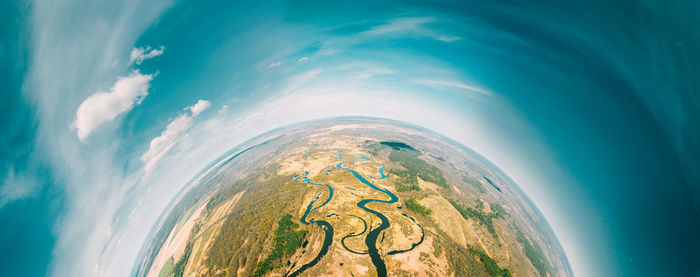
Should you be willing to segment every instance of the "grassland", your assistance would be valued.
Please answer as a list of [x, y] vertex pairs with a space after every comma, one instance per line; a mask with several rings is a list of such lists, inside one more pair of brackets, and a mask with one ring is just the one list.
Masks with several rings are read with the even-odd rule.
[[[491, 205], [497, 210], [496, 212], [488, 213], [483, 212], [481, 209], [475, 209], [470, 207], [466, 207], [458, 201], [449, 198], [449, 201], [459, 212], [466, 220], [470, 218], [476, 221], [480, 224], [486, 226], [488, 232], [492, 234], [496, 239], [498, 236], [496, 230], [493, 224], [493, 220], [502, 216], [506, 213], [499, 205], [495, 204]], [[479, 203], [482, 205], [484, 203]]]
[[531, 262], [538, 272], [541, 277], [546, 277], [550, 267], [542, 250], [538, 247], [533, 245], [525, 236], [522, 232], [518, 231], [518, 235], [517, 239], [523, 247], [523, 250], [526, 256]]

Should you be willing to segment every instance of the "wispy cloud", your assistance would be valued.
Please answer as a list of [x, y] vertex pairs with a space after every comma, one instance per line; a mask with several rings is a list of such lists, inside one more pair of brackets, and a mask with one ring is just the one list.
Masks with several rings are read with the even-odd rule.
[[402, 18], [396, 18], [391, 20], [385, 24], [374, 27], [367, 31], [363, 32], [363, 34], [376, 36], [383, 35], [410, 35], [420, 37], [426, 37], [445, 42], [453, 42], [461, 39], [460, 37], [447, 34], [425, 25], [437, 22], [437, 19], [433, 17], [404, 17]]
[[418, 29], [421, 25], [435, 21], [435, 18], [431, 17], [410, 17], [406, 18], [398, 18], [390, 20], [388, 23], [382, 25], [376, 26], [365, 32], [366, 34], [379, 35], [391, 33], [396, 33], [400, 32], [413, 31]]
[[449, 43], [461, 40], [460, 36], [456, 35], [447, 28], [449, 25], [445, 23], [441, 16], [417, 16], [413, 17], [402, 17], [388, 18], [385, 22], [371, 27], [365, 31], [344, 35], [329, 37], [321, 42], [321, 48], [317, 53], [318, 56], [328, 56], [343, 52], [358, 45], [378, 40], [387, 40], [412, 38], [431, 39], [443, 42]]
[[161, 55], [164, 53], [165, 46], [161, 46], [156, 49], [149, 46], [145, 48], [141, 47], [133, 48], [130, 54], [130, 63], [140, 64], [144, 61]]
[[119, 77], [116, 83], [112, 86], [108, 92], [98, 92], [90, 96], [81, 103], [76, 112], [75, 119], [71, 127], [77, 130], [77, 134], [79, 139], [84, 142], [87, 137], [96, 129], [105, 122], [113, 120], [116, 116], [129, 111], [136, 105], [140, 104], [143, 99], [148, 95], [148, 91], [153, 75], [147, 74], [142, 74], [138, 71], [133, 71], [130, 75]]
[[144, 162], [144, 169], [148, 175], [164, 157], [179, 143], [183, 136], [185, 136], [188, 130], [194, 123], [194, 118], [202, 112], [208, 109], [211, 105], [210, 101], [200, 100], [195, 104], [184, 109], [189, 110], [191, 114], [184, 113], [169, 123], [164, 131], [157, 137], [153, 139], [150, 143], [149, 149], [140, 157], [141, 161]]
[[276, 62], [274, 62], [268, 65], [270, 68], [277, 67], [282, 65], [282, 62], [278, 61]]
[[12, 169], [10, 169], [2, 183], [0, 190], [0, 209], [6, 204], [15, 200], [26, 198], [34, 194], [39, 189], [40, 185], [34, 176], [23, 174], [18, 174]]
[[304, 62], [309, 60], [309, 58], [307, 57], [302, 57], [298, 59], [298, 62]]
[[[34, 184], [23, 176], [34, 175], [38, 184], [37, 190], [29, 190], [29, 197], [44, 197], [44, 189], [62, 192], [45, 196], [51, 201], [40, 205], [49, 205], [56, 218], [50, 227], [54, 237], [46, 242], [54, 251], [42, 261], [36, 261], [36, 268], [46, 268], [45, 276], [124, 276], [129, 274], [147, 231], [133, 232], [134, 228], [151, 224], [143, 221], [129, 225], [118, 217], [128, 211], [124, 203], [136, 197], [129, 194], [143, 171], [133, 172], [128, 164], [138, 165], [138, 154], [134, 164], [130, 160], [135, 154], [120, 148], [125, 142], [125, 138], [115, 133], [104, 140], [94, 140], [88, 145], [75, 138], [79, 125], [84, 138], [95, 135], [97, 128], [120, 127], [113, 123], [136, 105], [146, 92], [154, 76], [142, 74], [141, 78], [129, 79], [137, 75], [129, 72], [130, 55], [135, 43], [165, 10], [173, 5], [173, 1], [154, 0], [150, 1], [131, 1], [127, 4], [85, 5], [87, 1], [71, 1], [72, 5], [61, 5], [48, 1], [33, 2], [26, 12], [26, 50], [28, 56], [23, 86], [27, 90], [22, 94], [33, 107], [36, 132], [31, 140], [34, 144], [27, 169], [15, 163], [15, 175], [11, 178], [15, 183]], [[123, 103], [127, 110], [117, 114], [114, 119], [89, 105], [93, 101], [103, 103]], [[129, 82], [135, 87], [137, 98], [125, 97], [128, 101], [101, 101], [115, 98]], [[11, 191], [7, 186], [6, 195], [20, 195], [26, 191]], [[69, 6], [81, 5], [81, 12], [76, 13]], [[119, 242], [117, 234], [131, 234]], [[110, 112], [114, 113], [114, 106], [106, 105]], [[32, 238], [32, 232], [26, 232], [26, 238]], [[125, 81], [115, 82], [120, 75]], [[34, 256], [27, 254], [25, 258], [31, 260]], [[76, 112], [84, 101], [83, 110]], [[116, 243], [125, 247], [115, 247]]]
[[457, 81], [447, 80], [425, 79], [420, 79], [415, 81], [417, 83], [433, 87], [447, 87], [460, 89], [475, 92], [480, 94], [489, 95], [489, 96], [494, 95], [490, 92], [480, 88]]
[[319, 69], [315, 69], [310, 71], [300, 74], [290, 78], [287, 84], [283, 90], [282, 88], [282, 94], [287, 94], [293, 92], [307, 84], [311, 80], [316, 78], [323, 71]]
[[352, 77], [358, 80], [363, 80], [370, 79], [377, 76], [384, 75], [389, 75], [396, 74], [397, 72], [383, 65], [370, 62], [366, 62], [360, 61], [341, 66], [337, 68], [338, 72], [347, 76]]

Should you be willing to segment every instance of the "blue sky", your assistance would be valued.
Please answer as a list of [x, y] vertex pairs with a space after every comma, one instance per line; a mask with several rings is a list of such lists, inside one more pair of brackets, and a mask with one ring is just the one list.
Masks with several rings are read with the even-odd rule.
[[339, 4], [320, 2], [259, 2], [135, 1], [127, 3], [108, 1], [7, 1], [0, 4], [2, 100], [0, 150], [0, 223], [0, 244], [14, 252], [3, 254], [0, 275], [128, 276], [147, 234], [170, 200], [202, 168], [228, 149], [266, 130], [306, 120], [343, 115], [375, 116], [410, 122], [442, 133], [481, 153], [514, 179], [545, 215], [562, 244], [576, 276], [623, 276], [697, 275], [700, 244], [700, 129], [699, 69], [698, 3], [691, 1], [668, 4], [643, 1], [587, 1], [580, 3], [518, 2], [358, 2]]

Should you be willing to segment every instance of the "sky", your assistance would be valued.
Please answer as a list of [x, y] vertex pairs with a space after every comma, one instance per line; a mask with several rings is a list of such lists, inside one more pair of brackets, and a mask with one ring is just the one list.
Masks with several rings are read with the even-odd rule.
[[123, 276], [131, 274], [141, 246], [169, 203], [205, 166], [236, 145], [269, 130], [302, 121], [339, 116], [369, 116], [401, 120], [431, 129], [474, 149], [508, 174], [540, 209], [560, 241], [576, 276], [700, 276], [700, 97], [700, 2], [692, 1], [366, 1], [339, 3], [303, 1], [20, 1], [0, 1], [0, 106], [0, 244], [5, 251], [0, 256], [0, 276]]

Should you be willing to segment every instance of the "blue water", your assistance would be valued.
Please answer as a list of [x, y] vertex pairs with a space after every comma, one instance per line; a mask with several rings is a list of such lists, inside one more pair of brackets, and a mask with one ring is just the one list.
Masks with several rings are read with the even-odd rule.
[[[335, 166], [339, 169], [345, 170], [349, 172], [358, 180], [369, 187], [385, 194], [390, 198], [388, 200], [374, 199], [365, 199], [360, 201], [357, 206], [366, 211], [371, 213], [376, 216], [381, 220], [380, 226], [370, 231], [365, 238], [365, 242], [372, 262], [376, 268], [377, 274], [379, 276], [387, 276], [386, 266], [381, 256], [377, 247], [377, 239], [380, 233], [391, 226], [386, 216], [377, 211], [367, 207], [368, 204], [374, 202], [391, 204], [398, 202], [398, 197], [387, 189], [383, 189], [376, 186], [365, 178], [360, 174], [353, 170], [343, 166], [345, 164], [350, 162], [369, 161], [369, 158], [363, 155], [359, 155], [359, 158], [339, 163]], [[336, 153], [340, 159], [342, 157], [338, 150]], [[386, 177], [383, 173], [383, 166], [382, 169], [382, 178]]]
[[315, 258], [310, 262], [301, 266], [299, 269], [288, 275], [289, 276], [297, 276], [305, 271], [319, 263], [322, 258], [326, 255], [333, 240], [334, 230], [331, 224], [323, 220], [307, 220], [307, 218], [311, 212], [317, 210], [330, 202], [333, 197], [333, 193], [334, 191], [332, 187], [326, 184], [320, 184], [312, 183], [308, 177], [308, 172], [306, 172], [302, 175], [296, 174], [294, 181], [297, 182], [303, 182], [311, 185], [320, 186], [328, 188], [328, 193], [329, 195], [325, 201], [321, 205], [314, 207], [315, 202], [318, 200], [320, 195], [317, 195], [316, 198], [309, 203], [305, 212], [301, 219], [301, 222], [306, 225], [315, 224], [319, 226], [324, 232], [324, 241], [321, 249]]
[[[370, 231], [365, 238], [365, 243], [367, 246], [367, 252], [370, 256], [372, 262], [376, 269], [378, 276], [387, 276], [387, 271], [386, 266], [377, 247], [377, 240], [380, 234], [382, 234], [382, 242], [384, 239], [384, 235], [383, 231], [392, 226], [385, 215], [377, 211], [367, 207], [367, 205], [373, 202], [392, 204], [398, 202], [398, 197], [387, 189], [383, 189], [378, 187], [373, 183], [369, 181], [360, 174], [353, 170], [344, 166], [346, 163], [371, 161], [368, 157], [360, 154], [358, 158], [344, 161], [337, 164], [336, 167], [349, 172], [358, 180], [372, 189], [386, 194], [389, 198], [388, 200], [376, 199], [365, 199], [358, 202], [357, 206], [366, 211], [376, 216], [381, 220], [381, 224], [376, 228]], [[391, 255], [403, 253], [413, 250], [424, 241], [425, 232], [422, 226], [418, 224], [411, 218], [412, 221], [417, 224], [421, 231], [421, 237], [419, 241], [413, 244], [409, 249], [388, 251], [387, 255]], [[374, 179], [383, 179], [388, 176], [384, 173], [385, 165], [378, 162], [374, 162], [381, 165], [379, 171], [380, 177]], [[343, 157], [339, 150], [335, 153], [341, 160]], [[358, 254], [358, 252], [353, 251], [345, 247], [349, 251]]]
[[361, 217], [353, 215], [349, 215], [356, 218], [357, 218], [362, 221], [363, 225], [363, 229], [361, 232], [357, 233], [352, 232], [341, 239], [341, 243], [346, 250], [352, 253], [357, 254], [368, 254], [367, 250], [360, 251], [356, 251], [351, 249], [346, 245], [345, 241], [346, 239], [356, 237], [362, 235], [367, 231], [368, 227], [366, 221]]

